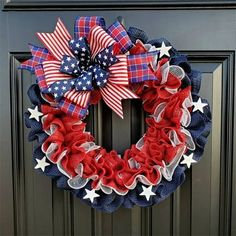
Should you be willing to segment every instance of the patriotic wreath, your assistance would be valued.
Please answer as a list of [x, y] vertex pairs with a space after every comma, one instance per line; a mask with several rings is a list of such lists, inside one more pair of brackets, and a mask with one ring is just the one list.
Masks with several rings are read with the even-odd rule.
[[[201, 98], [198, 94], [200, 88], [201, 74], [191, 68], [186, 56], [181, 54], [164, 38], [149, 41], [145, 32], [132, 26], [127, 31], [119, 20], [106, 29], [103, 17], [91, 16], [93, 17], [78, 17], [75, 22], [74, 39], [59, 18], [53, 33], [37, 33], [38, 37], [45, 47], [40, 47], [30, 44], [32, 58], [22, 63], [20, 68], [29, 70], [36, 75], [37, 82], [29, 88], [28, 93], [32, 106], [25, 114], [25, 124], [30, 129], [29, 136], [29, 141], [37, 140], [34, 146], [33, 157], [35, 168], [55, 179], [59, 188], [70, 190], [83, 201], [95, 208], [111, 213], [121, 206], [130, 208], [134, 205], [146, 207], [160, 202], [172, 193], [184, 180], [185, 176], [184, 171], [201, 158], [211, 126], [211, 117], [209, 105], [206, 100]], [[146, 119], [147, 129], [145, 133], [138, 142], [125, 151], [123, 157], [113, 150], [109, 152], [104, 148], [95, 144], [95, 139], [86, 129], [84, 119], [88, 114], [88, 106], [96, 104], [101, 100], [119, 116], [123, 119], [122, 99], [139, 99], [143, 101], [143, 108], [148, 115]]]

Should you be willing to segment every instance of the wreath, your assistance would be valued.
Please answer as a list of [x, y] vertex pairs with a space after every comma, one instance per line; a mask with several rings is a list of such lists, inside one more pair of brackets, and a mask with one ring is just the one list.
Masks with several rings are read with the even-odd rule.
[[[137, 205], [144, 207], [158, 203], [170, 195], [177, 187], [183, 183], [185, 176], [184, 171], [200, 159], [210, 130], [211, 122], [211, 117], [209, 105], [205, 99], [201, 98], [198, 94], [200, 88], [201, 74], [191, 68], [186, 56], [181, 54], [164, 38], [149, 41], [145, 32], [135, 27], [130, 27], [127, 31], [119, 20], [106, 29], [104, 18], [96, 16], [90, 17], [78, 17], [75, 22], [73, 38], [59, 18], [53, 33], [36, 33], [44, 47], [40, 47], [30, 44], [32, 58], [22, 63], [20, 68], [28, 70], [36, 75], [36, 83], [29, 88], [28, 93], [32, 106], [25, 114], [25, 123], [30, 130], [28, 139], [35, 142], [33, 154], [34, 168], [55, 179], [58, 187], [72, 192], [84, 202], [95, 208], [111, 213], [121, 206], [128, 208]], [[147, 128], [145, 133], [136, 144], [125, 150], [123, 156], [119, 155], [115, 150], [109, 151], [95, 143], [95, 138], [86, 129], [85, 117], [88, 116], [88, 109], [90, 105], [95, 105], [101, 100], [119, 116], [123, 118], [122, 99], [141, 99], [144, 110], [147, 114], [146, 122]]]

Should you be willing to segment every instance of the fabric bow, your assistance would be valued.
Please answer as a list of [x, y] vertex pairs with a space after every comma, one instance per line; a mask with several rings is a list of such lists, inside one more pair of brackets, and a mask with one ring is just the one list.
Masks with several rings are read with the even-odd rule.
[[142, 82], [146, 80], [155, 80], [156, 78], [149, 66], [154, 58], [154, 53], [147, 53], [136, 55], [128, 55], [127, 53], [134, 45], [123, 26], [118, 21], [113, 24], [105, 31], [105, 20], [101, 17], [93, 16], [91, 17], [78, 17], [75, 23], [75, 37], [73, 39], [60, 19], [59, 18], [53, 33], [37, 33], [37, 35], [46, 48], [46, 55], [34, 68], [37, 79], [42, 92], [52, 93], [60, 108], [67, 113], [74, 116], [83, 117], [86, 113], [84, 112], [89, 104], [92, 90], [98, 89], [105, 103], [123, 119], [122, 99], [128, 99], [139, 98], [128, 87], [130, 83]]

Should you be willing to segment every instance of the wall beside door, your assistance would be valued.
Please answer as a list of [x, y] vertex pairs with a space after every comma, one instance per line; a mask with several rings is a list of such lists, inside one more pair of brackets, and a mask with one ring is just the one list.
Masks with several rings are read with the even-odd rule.
[[[236, 235], [236, 179], [235, 142], [234, 138], [235, 130], [235, 61], [236, 39], [236, 3], [232, 1], [121, 1], [68, 1], [58, 0], [42, 1], [4, 0], [0, 14], [0, 131], [0, 235], [134, 235]], [[32, 144], [27, 141], [28, 130], [24, 126], [23, 114], [30, 105], [27, 95], [27, 89], [35, 81], [35, 77], [28, 72], [18, 70], [19, 63], [30, 57], [28, 42], [40, 45], [34, 32], [51, 32], [59, 16], [72, 33], [74, 18], [79, 15], [101, 15], [105, 17], [108, 26], [117, 17], [123, 15], [127, 26], [138, 26], [147, 32], [150, 38], [167, 37], [175, 47], [184, 53], [188, 54], [192, 67], [201, 71], [203, 75], [201, 91], [201, 96], [207, 98], [210, 103], [213, 117], [212, 130], [204, 155], [199, 163], [188, 170], [185, 183], [173, 194], [167, 199], [158, 205], [148, 208], [120, 209], [113, 214], [103, 213], [86, 206], [68, 192], [58, 189], [53, 181], [46, 177], [35, 172], [32, 163]], [[144, 130], [144, 115], [139, 101], [125, 101], [123, 105], [127, 117], [122, 121], [103, 104], [91, 108], [88, 123], [88, 129], [95, 135], [98, 143], [109, 149], [113, 148], [120, 152], [138, 140]]]

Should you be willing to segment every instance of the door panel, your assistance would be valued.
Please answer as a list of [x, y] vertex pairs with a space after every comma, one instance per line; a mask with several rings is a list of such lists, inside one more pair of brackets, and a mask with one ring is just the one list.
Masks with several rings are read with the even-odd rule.
[[[0, 47], [1, 51], [0, 72], [0, 126], [1, 130], [0, 155], [0, 194], [0, 235], [134, 235], [236, 235], [235, 182], [236, 180], [233, 143], [234, 125], [234, 93], [236, 13], [233, 9], [226, 9], [229, 5], [225, 2], [225, 9], [204, 10], [183, 8], [179, 0], [171, 5], [178, 4], [179, 10], [150, 10], [145, 8], [137, 10], [133, 9], [121, 11], [110, 3], [110, 10], [88, 11], [45, 11], [46, 3], [38, 3], [42, 7], [33, 10], [34, 1], [28, 2], [30, 9], [23, 1], [16, 0], [4, 2], [4, 10], [0, 14]], [[35, 77], [28, 72], [17, 70], [20, 62], [30, 57], [27, 45], [28, 41], [40, 45], [34, 32], [49, 32], [53, 30], [58, 16], [62, 18], [68, 28], [72, 33], [74, 18], [79, 15], [104, 15], [108, 26], [117, 16], [122, 15], [125, 19], [127, 26], [136, 26], [145, 30], [151, 39], [163, 36], [170, 40], [175, 47], [188, 55], [192, 66], [203, 73], [201, 95], [207, 99], [211, 105], [213, 120], [211, 134], [201, 161], [186, 172], [186, 181], [175, 193], [158, 205], [143, 209], [136, 207], [132, 209], [120, 209], [112, 214], [99, 212], [83, 204], [69, 193], [57, 188], [54, 182], [48, 178], [35, 172], [32, 165], [32, 144], [27, 141], [28, 130], [24, 127], [23, 114], [30, 105], [26, 92], [29, 86], [35, 81]], [[88, 128], [94, 135], [98, 144], [102, 145], [108, 149], [113, 148], [122, 153], [132, 143], [136, 142], [145, 130], [144, 120], [145, 115], [142, 110], [140, 101], [125, 101], [123, 105], [126, 116], [124, 120], [117, 118], [103, 103], [91, 108], [88, 120]], [[56, 4], [60, 5], [64, 1], [52, 1], [52, 5]], [[89, 6], [94, 9], [94, 3]]]

